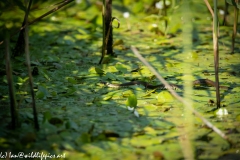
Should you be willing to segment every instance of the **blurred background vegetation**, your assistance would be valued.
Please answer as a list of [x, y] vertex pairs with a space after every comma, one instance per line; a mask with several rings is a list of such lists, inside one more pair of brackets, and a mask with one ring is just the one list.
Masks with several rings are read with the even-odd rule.
[[[182, 1], [180, 0], [166, 0], [167, 14], [164, 10], [163, 0], [113, 0], [113, 15], [120, 19], [121, 25], [127, 25], [130, 30], [134, 25], [141, 30], [149, 30], [159, 35], [163, 35], [167, 33], [174, 34], [181, 31], [181, 15], [178, 8]], [[54, 26], [65, 23], [66, 21], [70, 22], [66, 25], [79, 23], [79, 27], [90, 32], [90, 34], [95, 33], [100, 41], [102, 30], [102, 0], [76, 0], [39, 21], [46, 22]], [[0, 42], [2, 42], [7, 32], [11, 35], [10, 44], [11, 51], [13, 50], [17, 42], [18, 32], [21, 27], [24, 17], [26, 8], [28, 1], [20, 0], [11, 0], [7, 1], [0, 1]], [[34, 0], [29, 15], [29, 22], [30, 22], [52, 9], [65, 1], [47, 0], [49, 1], [39, 0]], [[191, 13], [194, 19], [204, 21], [210, 25], [212, 24], [206, 20], [206, 17], [200, 17], [203, 15], [197, 13], [203, 12], [207, 12], [209, 20], [212, 19], [211, 15], [206, 6], [203, 0], [195, 0], [190, 3], [191, 8], [196, 11]], [[218, 5], [219, 11], [219, 19], [220, 23], [222, 25], [225, 2], [221, 1]], [[33, 26], [38, 27], [39, 31], [51, 31], [52, 29], [48, 27], [44, 27], [37, 22]], [[227, 24], [233, 25], [233, 12], [229, 12], [230, 15], [227, 20]], [[149, 22], [149, 26], [139, 26], [137, 21], [141, 21], [143, 20]], [[4, 53], [4, 45], [0, 45], [0, 52]], [[168, 24], [167, 32], [165, 29], [166, 21]], [[31, 24], [30, 29], [30, 36], [34, 34], [31, 30]], [[4, 64], [2, 62], [0, 68], [4, 68]], [[1, 59], [4, 59], [4, 54], [1, 54]], [[30, 45], [34, 45], [33, 44], [30, 39]], [[213, 4], [212, 0], [208, 3]], [[74, 26], [72, 30], [77, 29]], [[230, 10], [234, 10], [230, 6]]]
[[[4, 30], [6, 29], [10, 31], [10, 34], [20, 28], [24, 17], [24, 12], [26, 9], [26, 5], [24, 0], [11, 0], [7, 1], [0, 1], [0, 40], [2, 41], [4, 38]], [[132, 16], [136, 16], [140, 17], [144, 15], [153, 15], [158, 16], [161, 18], [169, 19], [169, 17], [162, 17], [163, 0], [117, 0], [113, 0], [113, 13], [122, 12], [122, 13], [127, 12]], [[76, 0], [63, 8], [61, 12], [57, 13], [59, 15], [63, 14], [65, 16], [73, 18], [76, 20], [86, 20], [90, 22], [101, 23], [102, 1], [98, 0], [99, 1], [91, 0]], [[38, 0], [34, 0], [31, 9], [29, 17], [29, 21], [31, 21], [55, 7], [65, 1], [47, 0], [49, 1]], [[181, 4], [181, 0], [166, 0], [166, 6], [168, 9], [168, 16], [171, 16], [176, 8], [177, 9], [179, 4]], [[196, 0], [192, 2], [192, 7], [197, 6], [193, 4], [198, 4], [200, 3], [202, 7], [199, 8], [199, 5], [197, 5], [199, 11], [206, 11], [206, 7], [203, 0]], [[224, 1], [220, 1], [218, 6], [220, 15], [222, 17], [225, 5]], [[212, 0], [210, 0], [209, 3], [213, 5]], [[45, 22], [49, 18], [44, 18]], [[220, 22], [222, 20], [220, 16]]]
[[[76, 109], [83, 104], [77, 95], [69, 98], [68, 96], [75, 92], [73, 85], [78, 82], [68, 77], [80, 72], [78, 76], [89, 75], [88, 69], [97, 64], [100, 57], [102, 33], [102, 0], [75, 0], [58, 11], [53, 13], [32, 25], [29, 27], [31, 61], [33, 66], [38, 66], [41, 74], [36, 79], [39, 91], [37, 94], [39, 108], [43, 110], [56, 110], [54, 106], [58, 107], [62, 105], [62, 109], [57, 110], [64, 113], [61, 117], [64, 121], [66, 106], [72, 109], [69, 113], [71, 120], [78, 120], [80, 116], [74, 114]], [[119, 49], [115, 49], [116, 53], [129, 58], [128, 50], [130, 44], [138, 47], [143, 44], [141, 48], [145, 54], [160, 55], [165, 54], [165, 58], [161, 57], [162, 61], [158, 59], [154, 59], [161, 69], [165, 71], [165, 60], [182, 53], [182, 42], [177, 39], [171, 39], [172, 37], [181, 39], [183, 18], [180, 10], [181, 0], [166, 0], [167, 15], [163, 9], [163, 0], [113, 0], [113, 16], [116, 16], [121, 22], [121, 28], [114, 31], [115, 40], [124, 41], [126, 45]], [[185, 10], [191, 14], [194, 27], [193, 33], [194, 49], [198, 49], [202, 55], [207, 57], [206, 53], [212, 52], [212, 17], [203, 0], [195, 0], [190, 2], [191, 11]], [[5, 1], [0, 1], [0, 42], [4, 41], [7, 31], [11, 35], [10, 44], [12, 50], [17, 42], [18, 35], [17, 31], [21, 28], [25, 13], [26, 5], [24, 0], [9, 0]], [[25, 58], [22, 58], [19, 64], [12, 65], [16, 75], [17, 89], [25, 92], [19, 92], [17, 99], [20, 105], [18, 106], [26, 106], [30, 104], [30, 99], [26, 92], [25, 82], [27, 81], [25, 69], [19, 69], [24, 67]], [[34, 0], [30, 11], [29, 20], [30, 22], [52, 9], [63, 3], [65, 1], [47, 0]], [[84, 100], [92, 96], [91, 92], [84, 92], [86, 88], [92, 91], [95, 86], [95, 83], [99, 81], [99, 76], [95, 80], [87, 79], [87, 83], [79, 83], [78, 88]], [[228, 30], [223, 32], [222, 37], [226, 39], [223, 44], [228, 47], [230, 42], [231, 31], [233, 23], [233, 8], [229, 8], [229, 15], [227, 20]], [[5, 99], [8, 108], [7, 84], [5, 78], [0, 77], [2, 81], [0, 91], [1, 105]], [[6, 75], [4, 57], [4, 44], [0, 46], [0, 76]], [[220, 24], [222, 24], [225, 4], [223, 0], [218, 3]], [[48, 139], [42, 143], [40, 149], [49, 146]], [[31, 117], [32, 112], [22, 112], [22, 115]], [[122, 61], [119, 57], [117, 61], [131, 65], [131, 63], [126, 63], [129, 59]], [[85, 112], [96, 113], [92, 110], [95, 105], [91, 108]], [[47, 98], [48, 94], [47, 89], [50, 89], [52, 95]], [[94, 118], [94, 113], [92, 117], [83, 122], [89, 124], [89, 119]], [[22, 129], [20, 133], [25, 135], [26, 130]], [[164, 28], [167, 21], [168, 27], [167, 32]], [[2, 123], [6, 121], [6, 117], [2, 116]], [[202, 44], [201, 49], [195, 47], [199, 44]], [[51, 98], [53, 96], [57, 97], [54, 102]], [[197, 74], [203, 74], [198, 69]], [[136, 118], [136, 125], [140, 121]], [[35, 141], [35, 138], [26, 141]], [[93, 96], [99, 97], [101, 93]], [[180, 114], [177, 111], [176, 106], [176, 115]], [[75, 130], [79, 135], [79, 129]], [[8, 136], [7, 132], [2, 135]], [[196, 35], [195, 31], [201, 33]], [[153, 50], [148, 51], [151, 46]], [[100, 107], [96, 106], [98, 112]], [[40, 112], [41, 117], [45, 116]], [[169, 64], [170, 69], [173, 64]], [[180, 68], [176, 68], [177, 73]], [[174, 73], [174, 77], [179, 75]], [[73, 137], [69, 132], [69, 137]], [[15, 142], [19, 142], [18, 137]], [[212, 0], [208, 3], [213, 4]], [[125, 133], [129, 134], [128, 129]], [[132, 29], [133, 32], [127, 32]], [[83, 70], [85, 65], [87, 69]], [[17, 58], [12, 61], [14, 63]], [[148, 59], [156, 57], [148, 57]], [[136, 61], [135, 59], [129, 62]], [[59, 99], [57, 96], [59, 92]], [[212, 64], [212, 62], [206, 65]], [[47, 106], [46, 108], [41, 106]]]

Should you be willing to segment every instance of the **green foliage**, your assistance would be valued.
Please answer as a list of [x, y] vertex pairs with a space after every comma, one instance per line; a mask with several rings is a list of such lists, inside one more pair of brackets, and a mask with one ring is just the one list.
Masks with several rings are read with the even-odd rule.
[[132, 107], [135, 108], [137, 107], [137, 98], [134, 94], [130, 94], [132, 95], [129, 95], [126, 102], [126, 106]]
[[101, 68], [97, 67], [95, 67], [95, 69], [96, 73], [100, 74], [100, 75], [104, 73], [104, 72]]
[[[114, 30], [114, 39], [119, 41], [113, 50], [117, 56], [110, 59], [104, 65], [98, 66], [101, 49], [101, 6], [95, 1], [90, 0], [88, 5], [84, 3], [71, 5], [35, 24], [30, 27], [30, 42], [31, 66], [39, 68], [39, 75], [33, 76], [40, 126], [40, 132], [34, 131], [32, 108], [28, 86], [28, 81], [24, 57], [17, 57], [13, 62], [14, 79], [17, 94], [18, 106], [20, 114], [21, 128], [14, 131], [8, 129], [10, 122], [8, 88], [4, 67], [1, 71], [0, 86], [0, 148], [2, 152], [12, 151], [29, 153], [33, 151], [42, 151], [46, 153], [56, 154], [65, 153], [67, 159], [128, 159], [159, 159], [161, 154], [166, 159], [184, 159], [183, 154], [171, 154], [183, 152], [178, 140], [183, 136], [181, 129], [185, 127], [186, 122], [182, 116], [185, 108], [171, 96], [169, 92], [157, 89], [148, 91], [144, 86], [135, 85], [127, 88], [110, 88], [105, 86], [99, 82], [123, 83], [135, 80], [142, 80], [154, 85], [159, 83], [150, 71], [142, 65], [129, 48], [134, 44], [143, 56], [171, 83], [182, 85], [185, 80], [191, 81], [200, 78], [208, 78], [214, 81], [213, 66], [211, 21], [205, 18], [210, 16], [202, 1], [191, 2], [192, 12], [194, 19], [190, 20], [195, 24], [192, 52], [188, 53], [183, 53], [182, 23], [187, 23], [177, 7], [168, 15], [169, 23], [168, 33], [165, 37], [158, 33], [164, 29], [164, 18], [157, 15], [159, 11], [155, 12], [154, 1], [145, 0], [141, 1], [123, 0], [113, 1], [114, 13], [121, 21], [121, 26], [118, 30]], [[229, 114], [219, 118], [212, 110], [216, 106], [208, 104], [209, 99], [215, 99], [215, 88], [196, 88], [191, 95], [194, 101], [192, 106], [207, 118], [211, 118], [212, 122], [236, 142], [236, 148], [232, 148], [223, 140], [218, 138], [216, 134], [207, 128], [199, 120], [194, 121], [194, 128], [189, 132], [194, 143], [198, 159], [218, 159], [224, 153], [234, 153], [239, 146], [239, 127], [240, 123], [239, 108], [239, 54], [232, 55], [224, 54], [228, 51], [230, 27], [220, 28], [222, 46], [220, 46], [221, 58], [220, 68], [221, 66], [220, 83], [235, 88], [231, 91], [221, 91], [223, 102]], [[12, 12], [8, 11], [6, 15], [2, 14], [0, 24], [19, 28], [23, 16], [22, 12], [17, 6]], [[40, 9], [55, 4], [44, 1], [37, 1], [36, 10], [31, 13], [30, 19], [44, 13], [49, 9]], [[183, 69], [186, 65], [186, 60], [193, 59], [189, 62], [193, 75], [183, 75]], [[138, 117], [126, 109], [126, 105], [137, 109]], [[152, 31], [147, 27], [157, 23], [158, 30]], [[127, 19], [122, 16], [127, 10], [131, 16]], [[12, 47], [16, 40], [14, 35], [11, 42]], [[12, 20], [7, 18], [18, 19], [18, 23]], [[0, 4], [5, 4], [9, 1], [2, 1]], [[177, 91], [182, 95], [183, 91]]]
[[121, 72], [123, 73], [127, 73], [127, 68], [125, 68], [123, 64], [119, 63], [116, 64], [116, 69]]
[[106, 73], [106, 78], [112, 80], [116, 80], [117, 79], [115, 75], [109, 72]]
[[49, 93], [46, 87], [44, 86], [39, 85], [38, 87], [38, 91], [36, 93], [36, 98], [42, 99], [46, 99], [48, 97]]
[[175, 99], [174, 98], [168, 91], [164, 91], [160, 92], [157, 96], [157, 99], [159, 103], [162, 103], [171, 102]]
[[68, 77], [68, 79], [67, 79], [69, 83], [73, 84], [77, 84], [77, 83], [76, 79], [72, 77]]

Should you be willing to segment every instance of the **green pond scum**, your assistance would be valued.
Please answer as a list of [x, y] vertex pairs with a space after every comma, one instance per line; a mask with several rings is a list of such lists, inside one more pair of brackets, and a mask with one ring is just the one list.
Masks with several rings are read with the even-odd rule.
[[[32, 109], [33, 102], [29, 85], [29, 78], [24, 53], [16, 56], [11, 56], [12, 77], [18, 115], [17, 129], [11, 129], [11, 119], [8, 77], [6, 73], [5, 42], [0, 45], [1, 60], [0, 65], [0, 159], [34, 159], [129, 160], [173, 160], [188, 159], [211, 160], [240, 160], [240, 60], [239, 35], [236, 34], [234, 53], [231, 52], [233, 28], [234, 22], [234, 9], [237, 4], [229, 4], [226, 20], [223, 26], [225, 1], [218, 1], [219, 39], [219, 81], [221, 86], [229, 87], [229, 89], [220, 89], [221, 108], [217, 109], [215, 87], [203, 85], [191, 86], [193, 81], [199, 79], [207, 79], [215, 81], [213, 45], [213, 18], [204, 1], [200, 0], [189, 1], [185, 0], [112, 0], [112, 16], [120, 20], [112, 22], [113, 47], [114, 57], [106, 54], [100, 66], [99, 62], [102, 54], [103, 31], [102, 22], [102, 0], [75, 0], [36, 22], [28, 26], [30, 61], [33, 79], [33, 89], [35, 97], [39, 126], [39, 130], [34, 130], [34, 117]], [[198, 116], [194, 114], [166, 90], [155, 88], [151, 89], [141, 85], [132, 85], [120, 88], [107, 87], [105, 83], [114, 84], [120, 84], [135, 81], [143, 81], [153, 85], [162, 84], [156, 77], [133, 53], [131, 46], [135, 47], [138, 51], [160, 74], [169, 83], [184, 87], [176, 92], [185, 98], [194, 109], [223, 133], [228, 139], [223, 138], [204, 123]], [[0, 2], [0, 42], [5, 40], [6, 31], [10, 34], [9, 47], [12, 55], [18, 39], [18, 31], [21, 27], [24, 16], [25, 1], [16, 0], [7, 2]], [[32, 4], [29, 14], [29, 22], [65, 2], [35, 0]], [[209, 3], [213, 9], [213, 0], [209, 0]], [[116, 28], [119, 22], [121, 27]]]

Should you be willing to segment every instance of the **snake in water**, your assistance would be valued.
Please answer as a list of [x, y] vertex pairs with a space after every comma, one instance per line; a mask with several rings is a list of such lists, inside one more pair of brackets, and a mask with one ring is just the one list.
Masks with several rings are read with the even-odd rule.
[[[134, 85], [142, 85], [147, 89], [159, 89], [163, 90], [168, 88], [166, 86], [162, 84], [158, 85], [152, 85], [146, 82], [142, 81], [133, 81], [129, 82], [120, 84], [113, 84], [106, 82], [101, 82], [108, 87], [114, 88], [118, 88], [127, 87]], [[193, 86], [199, 85], [202, 86], [200, 85], [215, 87], [216, 85], [217, 84], [213, 81], [208, 79], [198, 79], [192, 82]], [[181, 85], [170, 84], [170, 87], [175, 90], [181, 89], [184, 87]], [[220, 90], [221, 89], [227, 90], [232, 88], [225, 86], [224, 86], [219, 86]]]

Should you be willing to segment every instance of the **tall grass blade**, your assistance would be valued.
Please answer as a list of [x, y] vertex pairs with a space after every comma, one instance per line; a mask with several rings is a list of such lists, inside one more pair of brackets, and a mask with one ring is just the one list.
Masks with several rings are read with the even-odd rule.
[[10, 102], [11, 122], [11, 128], [14, 129], [17, 127], [18, 123], [18, 111], [16, 107], [16, 103], [15, 92], [13, 80], [12, 73], [11, 62], [9, 46], [9, 35], [7, 32], [5, 43], [5, 51], [6, 67], [6, 72], [8, 84], [9, 92]]

